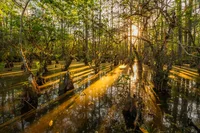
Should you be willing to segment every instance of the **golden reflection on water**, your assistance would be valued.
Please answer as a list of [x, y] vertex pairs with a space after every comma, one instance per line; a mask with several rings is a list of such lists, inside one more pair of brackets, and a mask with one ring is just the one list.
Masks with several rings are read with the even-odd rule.
[[[33, 123], [27, 130], [26, 132], [43, 132], [49, 128], [48, 124], [51, 120], [55, 121], [55, 125], [53, 127], [53, 131], [55, 131], [55, 132], [62, 127], [63, 129], [64, 127], [68, 127], [69, 131], [73, 132], [78, 130], [79, 127], [80, 129], [86, 120], [87, 120], [85, 115], [89, 115], [89, 111], [93, 109], [90, 108], [94, 105], [92, 103], [96, 102], [100, 104], [100, 98], [102, 98], [106, 91], [108, 87], [112, 85], [117, 79], [122, 71], [118, 68], [114, 69], [112, 73], [113, 74], [108, 74], [93, 84], [92, 84], [87, 88], [80, 94], [77, 94], [57, 107], [57, 108], [49, 112], [41, 118], [39, 119], [37, 123]], [[64, 124], [63, 127], [59, 124]], [[63, 121], [66, 123], [62, 123]], [[79, 117], [80, 119], [77, 118]]]
[[[77, 132], [86, 124], [94, 122], [87, 119], [89, 117], [97, 119], [103, 116], [107, 117], [102, 118], [102, 122], [97, 124], [100, 126], [99, 131], [100, 132], [106, 131], [104, 125], [109, 125], [111, 117], [116, 117], [116, 113], [121, 111], [117, 105], [121, 103], [117, 95], [121, 95], [126, 92], [115, 86], [111, 86], [117, 79], [121, 74], [121, 70], [118, 68], [111, 73], [104, 76], [99, 80], [87, 88], [82, 92], [74, 95], [68, 100], [62, 103], [54, 109], [48, 112], [28, 128], [27, 127], [26, 132], [43, 132], [47, 131], [58, 132]], [[187, 74], [185, 70], [180, 70], [180, 72], [172, 71], [170, 77], [171, 79], [170, 84], [177, 87], [172, 89], [172, 91], [168, 97], [169, 98], [166, 102], [167, 106], [168, 106], [165, 112], [161, 110], [160, 105], [156, 102], [160, 100], [153, 89], [153, 86], [150, 82], [151, 76], [146, 68], [143, 74], [143, 78], [138, 77], [139, 73], [137, 63], [132, 66], [133, 74], [129, 72], [131, 81], [130, 84], [130, 94], [132, 98], [134, 94], [142, 98], [143, 102], [145, 106], [143, 110], [144, 124], [147, 124], [153, 122], [159, 127], [166, 126], [164, 127], [172, 128], [175, 123], [180, 129], [184, 120], [181, 119], [188, 117], [192, 118], [197, 121], [199, 117], [200, 113], [199, 105], [198, 101], [199, 93], [197, 88], [195, 88], [196, 84], [193, 77], [188, 76], [190, 75], [196, 75], [194, 71]], [[109, 101], [110, 99], [104, 96], [107, 92], [113, 99]], [[111, 101], [112, 105], [108, 106]], [[51, 121], [52, 125], [48, 126]], [[116, 119], [120, 119], [120, 115]], [[121, 94], [117, 94], [120, 92]], [[107, 108], [103, 107], [106, 106]]]

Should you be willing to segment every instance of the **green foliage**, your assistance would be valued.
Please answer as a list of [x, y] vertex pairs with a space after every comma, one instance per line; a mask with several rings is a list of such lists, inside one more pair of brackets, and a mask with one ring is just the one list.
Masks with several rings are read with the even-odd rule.
[[40, 68], [40, 62], [38, 61], [36, 61], [35, 64], [37, 70], [41, 69]]

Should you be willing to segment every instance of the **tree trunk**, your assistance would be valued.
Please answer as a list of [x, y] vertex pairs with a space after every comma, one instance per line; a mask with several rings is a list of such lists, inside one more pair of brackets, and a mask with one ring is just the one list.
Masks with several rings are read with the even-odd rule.
[[26, 71], [30, 73], [32, 73], [28, 65], [27, 60], [23, 51], [23, 46], [22, 42], [23, 44], [22, 38], [23, 40], [23, 33], [22, 35], [23, 27], [23, 17], [26, 9], [30, 1], [31, 0], [28, 0], [25, 5], [25, 7], [24, 7], [20, 17], [20, 32], [19, 43], [21, 48], [20, 49], [21, 54], [25, 68]]
[[85, 16], [86, 14], [85, 23], [85, 40], [84, 53], [84, 61], [85, 65], [88, 65], [88, 36], [89, 38], [88, 34], [89, 36], [89, 31], [88, 18], [88, 9], [87, 0], [86, 2], [85, 5], [86, 3]]
[[178, 39], [180, 43], [178, 45], [178, 52], [177, 50], [178, 54], [178, 61], [179, 59], [178, 64], [181, 65], [182, 65], [182, 46], [181, 48], [182, 40], [182, 1], [180, 0], [176, 0], [177, 8], [177, 12], [178, 20], [177, 18], [178, 32]]

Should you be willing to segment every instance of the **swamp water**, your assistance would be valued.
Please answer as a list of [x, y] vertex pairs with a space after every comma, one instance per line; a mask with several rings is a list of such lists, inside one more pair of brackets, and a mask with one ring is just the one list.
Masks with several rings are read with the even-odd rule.
[[[132, 69], [134, 73], [130, 74], [130, 69], [120, 70], [119, 67], [104, 76], [103, 75], [99, 76], [100, 79], [94, 82], [89, 81], [85, 84], [81, 86], [74, 86], [81, 88], [70, 95], [68, 95], [61, 101], [50, 103], [46, 100], [45, 95], [39, 99], [41, 101], [37, 111], [26, 116], [27, 117], [33, 117], [34, 113], [34, 121], [31, 123], [23, 122], [24, 131], [22, 131], [22, 120], [17, 118], [20, 114], [17, 110], [19, 103], [15, 99], [21, 94], [20, 87], [10, 87], [7, 91], [6, 86], [7, 79], [0, 84], [4, 88], [0, 90], [1, 94], [1, 127], [0, 132], [32, 132], [37, 133], [48, 132], [71, 133], [75, 132], [79, 133], [81, 132], [92, 133], [96, 132], [103, 133], [114, 133], [133, 132], [133, 129], [127, 129], [123, 114], [123, 110], [129, 101], [133, 98], [138, 101], [142, 101], [137, 103], [141, 108], [142, 120], [140, 127], [151, 133], [155, 132], [172, 133], [180, 132], [181, 133], [198, 133], [193, 127], [188, 126], [188, 118], [198, 125], [200, 123], [199, 90], [198, 82], [194, 79], [186, 79], [176, 75], [172, 78], [170, 78], [169, 85], [171, 86], [169, 94], [158, 93], [157, 96], [153, 90], [153, 87], [151, 83], [151, 74], [147, 67], [144, 67], [143, 74], [138, 71], [137, 64], [135, 63]], [[51, 99], [56, 99], [57, 91], [51, 91]], [[53, 87], [57, 90], [58, 84]], [[6, 122], [11, 122], [3, 127]], [[46, 104], [43, 110], [43, 104]], [[16, 119], [15, 121], [11, 120]]]

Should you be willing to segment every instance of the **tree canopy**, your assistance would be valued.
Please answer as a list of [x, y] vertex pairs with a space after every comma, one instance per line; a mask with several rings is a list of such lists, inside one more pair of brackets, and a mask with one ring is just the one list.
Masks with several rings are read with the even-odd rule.
[[199, 62], [200, 42], [200, 23], [199, 8], [200, 4], [198, 0], [176, 0], [172, 1], [166, 0], [161, 0], [157, 1], [153, 0], [77, 0], [70, 1], [64, 0], [28, 0], [24, 1], [14, 0], [2, 0], [0, 3], [0, 49], [1, 61], [10, 60], [21, 60], [20, 53], [20, 47], [28, 61], [34, 59], [39, 60], [42, 68], [48, 60], [66, 60], [65, 69], [68, 68], [71, 59], [83, 60], [86, 65], [94, 63], [97, 73], [100, 62], [108, 60], [116, 65], [121, 61], [126, 61], [131, 64], [135, 58], [142, 64], [148, 64], [155, 71], [155, 75], [160, 75], [164, 70], [165, 65], [169, 66], [174, 63], [178, 64], [189, 63], [193, 66], [197, 66]]

